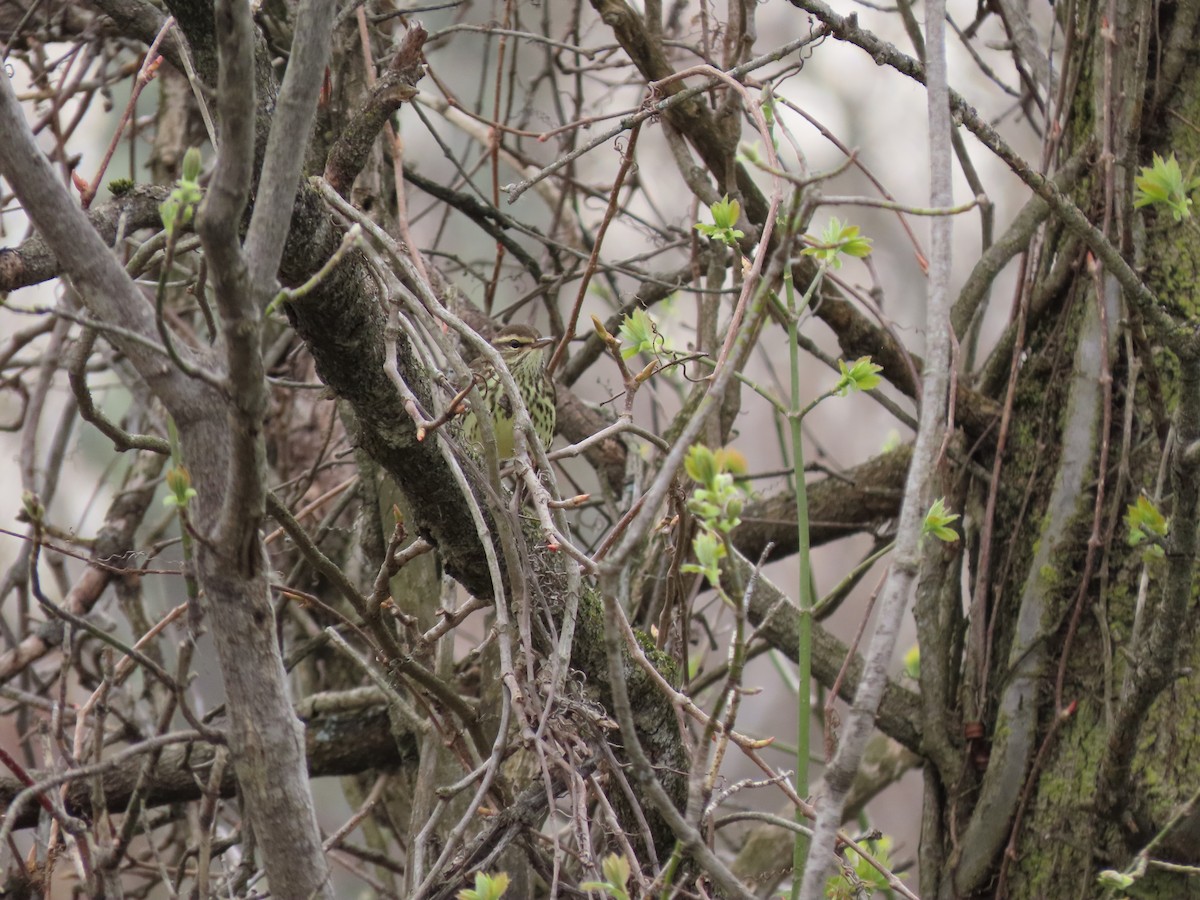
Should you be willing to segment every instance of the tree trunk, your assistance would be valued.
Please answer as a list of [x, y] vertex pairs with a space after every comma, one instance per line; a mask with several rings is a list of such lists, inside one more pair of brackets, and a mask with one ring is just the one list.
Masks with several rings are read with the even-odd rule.
[[[1191, 434], [1193, 350], [1186, 341], [1173, 341], [1095, 260], [1077, 233], [1052, 218], [1031, 267], [1020, 313], [982, 379], [983, 388], [1001, 401], [1011, 372], [1015, 372], [1006, 445], [991, 485], [978, 478], [962, 494], [964, 509], [975, 512], [966, 545], [972, 591], [958, 706], [941, 731], [935, 716], [926, 717], [926, 799], [922, 843], [922, 896], [1091, 897], [1104, 893], [1096, 876], [1103, 869], [1125, 870], [1197, 790], [1195, 729], [1187, 726], [1198, 652], [1176, 595], [1190, 595], [1194, 552], [1195, 466], [1182, 458], [1179, 435]], [[1185, 322], [1192, 316], [1196, 244], [1191, 223], [1176, 223], [1166, 212], [1135, 212], [1128, 204], [1132, 180], [1154, 154], [1200, 157], [1200, 135], [1192, 124], [1200, 89], [1195, 69], [1177, 63], [1194, 43], [1196, 9], [1089, 4], [1075, 12], [1077, 28], [1064, 78], [1074, 86], [1060, 154], [1085, 150], [1097, 163], [1071, 192], [1071, 198], [1141, 272], [1161, 305]], [[1145, 495], [1171, 522], [1165, 558], [1142, 562], [1146, 546], [1129, 546], [1125, 508]], [[1195, 815], [1191, 811], [1156, 840], [1149, 857], [1194, 866], [1200, 859]], [[954, 692], [956, 645], [922, 642], [922, 692]], [[1135, 888], [1146, 896], [1184, 896], [1186, 877], [1151, 864]], [[949, 608], [930, 577], [924, 583], [916, 614], [932, 636]], [[994, 502], [994, 524], [987, 530], [988, 501]]]

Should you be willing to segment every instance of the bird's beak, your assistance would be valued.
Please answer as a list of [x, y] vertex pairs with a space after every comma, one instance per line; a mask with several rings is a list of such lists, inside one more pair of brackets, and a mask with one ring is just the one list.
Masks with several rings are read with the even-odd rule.
[[557, 340], [554, 336], [547, 336], [539, 339], [532, 344], [532, 348], [542, 348], [551, 346], [555, 344]]

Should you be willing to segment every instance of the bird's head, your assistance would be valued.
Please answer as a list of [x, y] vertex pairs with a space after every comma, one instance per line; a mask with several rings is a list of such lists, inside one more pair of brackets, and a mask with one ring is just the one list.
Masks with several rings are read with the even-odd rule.
[[502, 328], [491, 341], [492, 346], [500, 353], [510, 371], [522, 370], [529, 366], [536, 366], [540, 369], [543, 363], [545, 349], [555, 342], [553, 337], [544, 337], [533, 327], [522, 324], [509, 324]]

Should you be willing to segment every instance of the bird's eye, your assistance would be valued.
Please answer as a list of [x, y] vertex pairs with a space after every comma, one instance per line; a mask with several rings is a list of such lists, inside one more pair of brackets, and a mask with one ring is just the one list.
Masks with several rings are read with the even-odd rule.
[[522, 345], [520, 339], [513, 339], [509, 341], [509, 345], [511, 349], [519, 349]]

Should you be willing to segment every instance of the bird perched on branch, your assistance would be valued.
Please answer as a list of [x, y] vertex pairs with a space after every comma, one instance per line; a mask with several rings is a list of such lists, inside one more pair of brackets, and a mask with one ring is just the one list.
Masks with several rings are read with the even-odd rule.
[[[538, 437], [544, 447], [549, 448], [554, 435], [556, 422], [556, 391], [554, 383], [545, 371], [546, 349], [554, 343], [554, 337], [542, 337], [536, 329], [522, 324], [511, 324], [503, 327], [490, 342], [501, 357], [517, 385]], [[490, 413], [498, 457], [503, 460], [514, 455], [514, 413], [513, 404], [491, 362], [481, 357], [472, 362], [480, 398], [475, 400], [474, 406], [481, 404]], [[483, 439], [476, 410], [473, 406], [463, 419], [462, 435], [469, 449], [482, 447]]]

